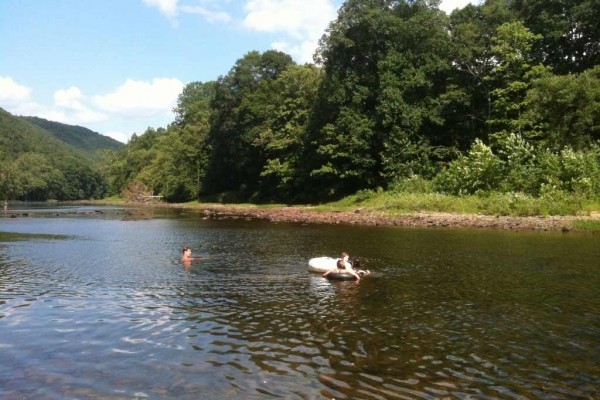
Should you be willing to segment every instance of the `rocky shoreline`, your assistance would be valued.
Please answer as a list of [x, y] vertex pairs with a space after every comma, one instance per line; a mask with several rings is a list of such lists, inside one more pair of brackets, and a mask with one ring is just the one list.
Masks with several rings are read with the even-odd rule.
[[[197, 204], [136, 203], [124, 203], [126, 209], [115, 213], [121, 214], [124, 220], [152, 219], [152, 213], [146, 210], [153, 208], [172, 208], [189, 210], [200, 213], [203, 218], [220, 220], [229, 219], [253, 219], [304, 224], [341, 224], [375, 226], [398, 226], [428, 228], [471, 228], [498, 229], [516, 231], [560, 231], [565, 232], [582, 230], [573, 225], [573, 221], [597, 221], [600, 225], [600, 212], [595, 212], [586, 216], [531, 216], [527, 217], [497, 216], [478, 214], [462, 214], [438, 212], [418, 212], [407, 214], [393, 214], [360, 208], [350, 211], [321, 211], [309, 206], [278, 206], [268, 207], [249, 205]], [[5, 211], [2, 217], [11, 218], [40, 216], [35, 213]], [[103, 210], [74, 211], [78, 215], [104, 215]], [[75, 204], [90, 205], [111, 205], [111, 203], [100, 201], [80, 201]], [[56, 216], [65, 215], [56, 212]]]
[[565, 232], [576, 230], [573, 226], [573, 221], [580, 220], [600, 220], [600, 215], [582, 216], [544, 216], [522, 217], [443, 213], [437, 212], [422, 212], [399, 215], [393, 215], [382, 212], [375, 212], [359, 208], [353, 211], [337, 211], [329, 212], [317, 211], [308, 206], [266, 207], [215, 205], [207, 205], [191, 206], [183, 204], [173, 204], [167, 206], [173, 208], [187, 208], [199, 210], [206, 218], [219, 219], [235, 219], [240, 218], [268, 220], [274, 222], [289, 222], [305, 224], [351, 224], [373, 226], [400, 226], [442, 228], [446, 227], [459, 228], [478, 228], [499, 229], [521, 231], [525, 230], [536, 231], [560, 231]]

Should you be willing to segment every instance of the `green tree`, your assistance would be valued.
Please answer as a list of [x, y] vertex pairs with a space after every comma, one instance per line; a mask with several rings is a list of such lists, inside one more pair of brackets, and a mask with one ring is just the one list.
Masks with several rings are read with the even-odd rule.
[[176, 114], [175, 122], [169, 127], [167, 134], [159, 138], [156, 143], [156, 155], [147, 167], [143, 169], [139, 176], [140, 180], [144, 182], [157, 193], [163, 195], [167, 201], [186, 201], [198, 199], [203, 188], [203, 182], [210, 150], [208, 143], [208, 136], [212, 111], [211, 104], [215, 97], [215, 82], [193, 82], [187, 85], [178, 99], [178, 104], [174, 110]]
[[517, 13], [531, 32], [541, 37], [541, 42], [534, 50], [538, 62], [551, 67], [556, 74], [563, 74], [581, 72], [600, 64], [600, 2], [596, 0], [579, 0], [575, 1], [553, 0], [513, 0], [511, 6]]
[[181, 93], [178, 97], [177, 106], [172, 110], [176, 113], [174, 124], [179, 126], [190, 125], [198, 125], [205, 126], [210, 117], [212, 111], [211, 104], [215, 97], [215, 88], [216, 82], [210, 81], [205, 83], [199, 82], [193, 82], [186, 85]]
[[558, 76], [549, 74], [532, 82], [532, 86], [527, 94], [526, 101], [528, 108], [525, 112], [524, 118], [531, 128], [525, 133], [529, 140], [536, 143], [541, 147], [547, 147], [554, 150], [559, 150], [566, 147], [571, 147], [577, 150], [588, 148], [594, 143], [600, 141], [600, 65], [583, 73]]
[[495, 65], [495, 57], [492, 51], [492, 39], [496, 34], [497, 28], [504, 23], [514, 21], [516, 17], [505, 0], [489, 0], [477, 6], [471, 4], [461, 9], [456, 9], [450, 16], [451, 55], [454, 68], [449, 75], [449, 89], [442, 100], [446, 103], [443, 114], [445, 119], [444, 130], [446, 132], [448, 145], [452, 145], [463, 151], [470, 147], [476, 137], [486, 140], [489, 130], [486, 122], [490, 117], [492, 110], [492, 100], [491, 96], [492, 84], [488, 78]]
[[[107, 172], [110, 190], [113, 193], [117, 194], [127, 187], [127, 185], [135, 181], [140, 173], [156, 156], [156, 148], [154, 147], [160, 137], [166, 135], [166, 129], [162, 128], [149, 128], [141, 135], [133, 134], [128, 143], [124, 146], [113, 156], [110, 169]], [[111, 157], [110, 153], [106, 153]]]
[[426, 3], [415, 2], [409, 5], [399, 6], [394, 14], [395, 18], [390, 41], [390, 49], [380, 64], [380, 92], [377, 106], [378, 128], [380, 146], [381, 174], [386, 184], [400, 177], [407, 177], [415, 174], [430, 176], [432, 172], [432, 163], [440, 158], [445, 159], [444, 150], [455, 144], [444, 129], [447, 108], [455, 102], [454, 96], [455, 88], [449, 85], [448, 78], [452, 71], [451, 56], [451, 39], [448, 34], [449, 20], [444, 13]]
[[10, 200], [19, 198], [23, 192], [23, 188], [19, 179], [18, 172], [14, 163], [5, 159], [1, 161], [2, 167], [0, 170], [0, 199], [5, 200]]
[[322, 40], [316, 59], [324, 65], [325, 73], [311, 135], [308, 157], [310, 175], [316, 187], [328, 189], [321, 192], [331, 196], [340, 196], [363, 188], [383, 186], [400, 176], [429, 172], [434, 148], [447, 142], [440, 128], [443, 123], [442, 111], [445, 105], [440, 96], [448, 91], [446, 77], [451, 66], [449, 54], [450, 46], [447, 16], [438, 9], [435, 2], [417, 1], [395, 1], [351, 0], [343, 4], [336, 21], [331, 24], [327, 35]]
[[287, 67], [293, 64], [291, 57], [284, 53], [276, 51], [268, 51], [264, 53], [253, 51], [237, 61], [235, 65], [227, 75], [218, 79], [215, 88], [215, 97], [212, 103], [211, 129], [208, 144], [212, 148], [205, 178], [205, 189], [210, 192], [215, 193], [226, 191], [236, 191], [247, 195], [257, 188], [257, 182], [263, 167], [261, 153], [252, 143], [255, 138], [251, 131], [255, 123], [253, 108], [256, 108], [249, 99], [258, 89], [262, 82], [276, 79]]
[[321, 69], [311, 65], [298, 66], [291, 65], [279, 75], [277, 79], [264, 81], [255, 94], [250, 97], [248, 103], [253, 105], [252, 109], [254, 125], [248, 133], [252, 140], [251, 145], [257, 148], [262, 157], [259, 190], [261, 196], [269, 199], [290, 200], [303, 190], [303, 184], [301, 180], [301, 171], [304, 167], [303, 158], [308, 126], [322, 75]]
[[173, 126], [169, 129], [167, 134], [159, 138], [155, 145], [156, 155], [142, 171], [135, 178], [153, 189], [155, 194], [163, 195], [168, 202], [182, 202], [198, 199], [200, 194], [207, 160], [205, 145], [208, 129], [205, 125], [203, 132], [198, 125], [186, 125], [182, 127]]
[[49, 198], [61, 198], [59, 191], [62, 185], [56, 183], [64, 183], [64, 177], [61, 172], [53, 167], [49, 161], [44, 155], [35, 153], [24, 153], [17, 158], [14, 163], [14, 171], [16, 171], [16, 178], [19, 184], [20, 188], [18, 195], [22, 200], [46, 200]]
[[499, 135], [505, 135], [512, 132], [521, 134], [528, 123], [523, 117], [523, 112], [527, 107], [526, 94], [533, 80], [549, 73], [548, 69], [541, 65], [533, 65], [532, 48], [536, 40], [540, 39], [539, 35], [533, 34], [519, 21], [502, 24], [497, 30], [497, 34], [492, 40], [492, 53], [495, 57], [495, 65], [487, 79], [492, 83], [493, 88], [491, 92], [492, 103], [491, 108], [491, 115], [487, 122], [492, 127], [492, 131]]

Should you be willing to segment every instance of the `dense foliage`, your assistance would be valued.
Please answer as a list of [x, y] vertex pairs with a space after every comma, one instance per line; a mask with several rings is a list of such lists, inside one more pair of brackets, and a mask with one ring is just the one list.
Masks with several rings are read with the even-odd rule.
[[315, 57], [316, 65], [296, 65], [287, 54], [275, 51], [251, 52], [239, 59], [228, 73], [214, 82], [188, 84], [178, 100], [175, 120], [167, 129], [151, 129], [135, 137], [109, 160], [107, 173], [112, 191], [117, 194], [133, 181], [143, 183], [170, 201], [186, 201], [208, 196], [218, 199], [262, 201], [319, 201], [338, 198], [363, 190], [389, 190], [403, 186], [402, 182], [422, 180], [431, 191], [460, 195], [500, 192], [536, 196], [556, 196], [568, 193], [594, 198], [600, 196], [600, 47], [599, 28], [600, 3], [595, 0], [568, 2], [553, 0], [488, 0], [479, 6], [469, 5], [446, 16], [433, 0], [347, 0], [323, 37]]
[[60, 141], [47, 132], [21, 118], [16, 117], [0, 108], [0, 200], [27, 200], [44, 201], [49, 199], [64, 200], [71, 200], [95, 198], [100, 198], [106, 195], [108, 190], [104, 177], [94, 166], [91, 160], [87, 159], [71, 147]]
[[84, 127], [64, 124], [36, 117], [21, 117], [31, 123], [38, 126], [48, 132], [61, 141], [82, 152], [88, 158], [99, 160], [103, 150], [117, 150], [123, 146], [123, 143], [109, 137], [99, 134]]

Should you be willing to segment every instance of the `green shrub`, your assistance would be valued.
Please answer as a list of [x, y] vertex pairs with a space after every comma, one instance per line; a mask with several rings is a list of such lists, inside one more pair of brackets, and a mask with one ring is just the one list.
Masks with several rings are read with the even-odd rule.
[[459, 195], [472, 194], [482, 190], [485, 191], [493, 190], [498, 187], [501, 180], [503, 169], [503, 162], [493, 153], [491, 148], [477, 138], [466, 156], [461, 156], [456, 160], [450, 163], [448, 168], [439, 173], [434, 179], [434, 187], [441, 192]]
[[395, 180], [389, 187], [389, 191], [395, 193], [428, 193], [432, 192], [433, 186], [431, 181], [425, 179], [419, 175], [412, 175], [411, 177], [405, 178]]
[[500, 186], [500, 190], [504, 192], [518, 192], [531, 193], [535, 190], [536, 182], [531, 173], [532, 168], [535, 164], [536, 157], [534, 147], [530, 144], [518, 134], [512, 133], [501, 137], [497, 137], [495, 146], [499, 157], [503, 163], [502, 167], [504, 171]]
[[495, 144], [496, 154], [487, 146], [477, 139], [467, 154], [460, 157], [452, 162], [433, 179], [433, 190], [462, 196], [475, 193], [496, 191], [506, 193], [522, 193], [534, 196], [541, 196], [550, 189], [572, 193], [590, 199], [600, 196], [600, 146], [596, 145], [586, 150], [575, 151], [569, 148], [556, 152], [545, 149], [536, 149], [519, 135], [511, 134], [501, 137], [497, 136]]

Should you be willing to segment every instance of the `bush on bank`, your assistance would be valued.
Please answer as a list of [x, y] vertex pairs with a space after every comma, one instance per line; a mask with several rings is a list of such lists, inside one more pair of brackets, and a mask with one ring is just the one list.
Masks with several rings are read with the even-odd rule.
[[327, 208], [364, 208], [374, 211], [380, 211], [389, 213], [444, 212], [471, 214], [504, 215], [516, 216], [553, 215], [589, 215], [592, 211], [600, 209], [600, 202], [574, 194], [569, 194], [563, 191], [555, 191], [540, 197], [536, 197], [522, 193], [479, 192], [478, 194], [458, 196], [434, 192], [428, 193], [380, 191], [374, 191], [366, 190], [345, 198], [337, 202], [328, 204]]
[[576, 197], [591, 198], [600, 196], [600, 148], [597, 144], [585, 150], [574, 151], [570, 147], [557, 152], [546, 149], [536, 150], [519, 135], [511, 134], [489, 146], [477, 139], [469, 151], [452, 162], [433, 179], [433, 188], [437, 191], [462, 196], [481, 192], [522, 193], [531, 196], [557, 198], [564, 197], [564, 193], [571, 194]]

